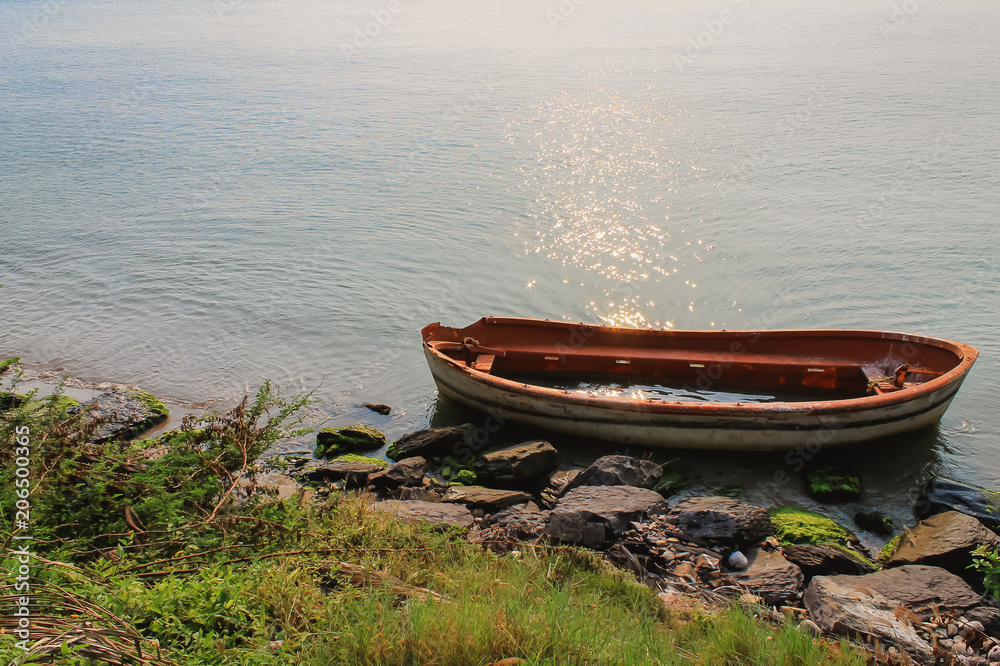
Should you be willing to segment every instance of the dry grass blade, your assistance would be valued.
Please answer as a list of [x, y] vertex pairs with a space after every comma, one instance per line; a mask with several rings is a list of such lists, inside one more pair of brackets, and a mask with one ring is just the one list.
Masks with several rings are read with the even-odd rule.
[[383, 572], [373, 571], [362, 566], [344, 562], [336, 561], [323, 564], [317, 569], [317, 573], [328, 576], [332, 579], [345, 580], [358, 587], [373, 587], [381, 585], [388, 585], [393, 592], [399, 596], [424, 601], [431, 599], [438, 602], [449, 603], [448, 598], [429, 589], [408, 585], [398, 578]]
[[[139, 666], [171, 666], [173, 662], [162, 659], [156, 645], [147, 641], [129, 624], [109, 611], [68, 591], [35, 578], [31, 590], [32, 611], [30, 632], [33, 641], [25, 655], [30, 658], [46, 657], [60, 654], [63, 644], [76, 649], [78, 656], [113, 664], [127, 664]], [[15, 591], [12, 585], [2, 585], [0, 589], [0, 606], [13, 607], [18, 597], [25, 593]], [[10, 635], [17, 627], [18, 619], [12, 615], [0, 616], [0, 630]]]

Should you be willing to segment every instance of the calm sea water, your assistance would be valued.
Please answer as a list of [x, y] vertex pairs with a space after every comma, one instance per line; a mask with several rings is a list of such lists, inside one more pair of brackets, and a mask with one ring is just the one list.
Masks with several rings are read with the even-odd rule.
[[[1000, 316], [1000, 39], [1000, 6], [995, 1], [881, 0], [562, 0], [456, 1], [196, 0], [8, 0], [0, 6], [0, 351], [41, 367], [65, 367], [84, 379], [130, 381], [167, 397], [221, 405], [265, 378], [317, 391], [316, 421], [343, 424], [363, 420], [395, 436], [419, 426], [478, 417], [439, 402], [420, 350], [419, 328], [433, 321], [462, 326], [487, 313], [682, 328], [859, 327], [928, 334], [975, 344], [983, 354], [939, 429], [841, 455], [863, 468], [871, 503], [907, 507], [916, 483], [935, 472], [1000, 487]], [[707, 485], [788, 466], [781, 458], [697, 456], [671, 452]], [[390, 403], [393, 415], [381, 418], [357, 406], [366, 401]]]

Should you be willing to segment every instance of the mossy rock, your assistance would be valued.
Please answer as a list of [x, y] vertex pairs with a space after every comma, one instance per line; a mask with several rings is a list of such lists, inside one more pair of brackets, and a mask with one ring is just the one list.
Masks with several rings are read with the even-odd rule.
[[831, 503], [859, 501], [862, 495], [861, 483], [859, 478], [840, 469], [832, 467], [828, 467], [812, 471], [807, 474], [807, 484], [809, 494], [818, 501]]
[[10, 392], [0, 392], [0, 411], [5, 411], [18, 406], [23, 402], [23, 396]]
[[801, 544], [823, 544], [827, 542], [846, 544], [852, 537], [851, 533], [831, 519], [816, 513], [804, 509], [793, 507], [785, 507], [777, 509], [772, 509], [768, 512], [775, 529], [775, 533], [782, 545]]
[[882, 549], [877, 558], [877, 562], [884, 567], [892, 558], [899, 546], [900, 541], [903, 535], [901, 532], [889, 540]]
[[33, 400], [25, 405], [25, 408], [30, 411], [37, 411], [43, 409], [47, 409], [51, 406], [58, 412], [67, 410], [73, 407], [80, 405], [79, 401], [64, 395], [58, 395], [54, 394]]
[[386, 441], [385, 435], [376, 429], [359, 424], [335, 428], [328, 427], [320, 430], [317, 434], [315, 456], [319, 458], [327, 458], [349, 453], [355, 453], [361, 451], [370, 451], [380, 448], [385, 445]]
[[20, 363], [20, 358], [18, 357], [5, 358], [7, 359], [0, 360], [0, 374], [4, 374], [10, 367], [16, 365]]
[[873, 562], [858, 552], [839, 543], [833, 541], [821, 544], [825, 546], [834, 548], [857, 561], [869, 570], [874, 567]]
[[384, 469], [388, 467], [388, 463], [386, 461], [376, 458], [354, 454], [346, 454], [335, 457], [332, 462], [353, 462], [375, 464]]
[[665, 498], [672, 496], [689, 485], [687, 478], [678, 470], [674, 469], [665, 469], [663, 474], [652, 490], [657, 492]]
[[719, 496], [732, 498], [736, 498], [742, 496], [743, 490], [739, 486], [731, 485], [725, 485], [714, 489], [711, 491], [711, 495], [715, 496]]
[[150, 393], [142, 390], [132, 390], [127, 392], [134, 397], [144, 406], [149, 410], [150, 414], [149, 421], [151, 421], [151, 426], [164, 421], [169, 417], [169, 410], [163, 402]]

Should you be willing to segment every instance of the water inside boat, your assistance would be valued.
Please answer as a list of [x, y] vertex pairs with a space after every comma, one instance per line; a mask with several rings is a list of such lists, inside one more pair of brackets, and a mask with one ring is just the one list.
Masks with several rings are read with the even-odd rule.
[[581, 377], [562, 374], [537, 373], [501, 373], [502, 378], [521, 383], [573, 392], [596, 397], [621, 397], [645, 400], [668, 402], [768, 403], [779, 402], [805, 402], [823, 400], [836, 400], [863, 397], [865, 393], [833, 389], [801, 388], [793, 390], [785, 389], [778, 391], [772, 389], [764, 390], [759, 386], [722, 385], [716, 382], [709, 390], [681, 383], [663, 384], [661, 378], [652, 377], [618, 376], [597, 377], [589, 376]]

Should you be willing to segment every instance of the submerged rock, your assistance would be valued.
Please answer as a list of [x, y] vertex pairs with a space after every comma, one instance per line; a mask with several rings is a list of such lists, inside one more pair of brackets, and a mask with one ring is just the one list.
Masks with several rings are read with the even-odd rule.
[[391, 406], [385, 404], [367, 403], [363, 403], [362, 406], [363, 407], [381, 415], [389, 415], [392, 409]]
[[385, 436], [380, 431], [365, 425], [358, 424], [348, 426], [323, 428], [317, 434], [315, 456], [319, 458], [330, 457], [363, 451], [372, 451], [385, 445]]
[[855, 513], [854, 519], [856, 526], [860, 529], [884, 536], [890, 536], [893, 532], [893, 522], [891, 518], [877, 511], [860, 511]]
[[159, 424], [167, 420], [170, 411], [161, 401], [148, 392], [136, 389], [108, 391], [97, 396], [94, 400], [72, 408], [72, 412], [82, 411], [86, 416], [99, 422], [98, 431], [93, 440], [98, 442], [109, 441], [113, 439], [124, 440], [132, 439], [144, 433]]
[[642, 488], [653, 488], [663, 475], [662, 466], [647, 460], [643, 460], [623, 455], [609, 455], [598, 459], [574, 479], [569, 486], [568, 490], [582, 486], [632, 486]]
[[538, 490], [547, 476], [556, 466], [558, 459], [558, 452], [550, 443], [540, 440], [523, 443], [488, 452], [474, 462], [474, 470], [478, 478], [483, 482], [499, 488], [514, 488]]
[[471, 454], [473, 449], [471, 439], [476, 428], [471, 424], [464, 424], [459, 426], [425, 429], [406, 434], [388, 447], [387, 455], [390, 459], [397, 460], [414, 456], [421, 456], [427, 458], [443, 458], [449, 456], [468, 459], [464, 454]]
[[1000, 531], [1000, 493], [963, 482], [937, 477], [929, 480], [925, 486], [916, 506], [918, 518], [925, 519], [932, 515], [949, 511], [957, 511], [974, 517], [984, 525], [996, 531]]
[[583, 486], [570, 491], [556, 502], [545, 531], [551, 538], [565, 543], [578, 544], [593, 548], [599, 548], [625, 529], [631, 522], [641, 520], [652, 512], [663, 509], [666, 505], [661, 495], [651, 490], [632, 486]]
[[812, 471], [807, 474], [807, 486], [809, 494], [819, 502], [829, 503], [857, 501], [861, 499], [862, 491], [860, 479], [856, 476], [834, 467], [828, 467]]
[[774, 528], [765, 509], [729, 497], [697, 497], [681, 500], [664, 519], [666, 523], [674, 526], [686, 535], [714, 544], [739, 547], [755, 545], [774, 532]]
[[982, 576], [971, 572], [968, 568], [972, 563], [971, 551], [981, 543], [995, 548], [1000, 546], [1000, 538], [973, 517], [956, 511], [949, 511], [928, 518], [903, 535], [896, 550], [889, 562], [889, 566], [898, 566], [910, 564], [922, 564], [941, 567], [967, 580], [973, 580]]

